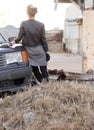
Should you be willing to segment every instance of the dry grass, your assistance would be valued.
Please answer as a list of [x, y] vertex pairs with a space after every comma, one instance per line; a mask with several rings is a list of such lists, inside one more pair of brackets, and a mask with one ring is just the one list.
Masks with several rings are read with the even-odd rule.
[[[8, 125], [8, 130], [94, 130], [94, 114], [93, 116], [94, 110], [94, 88], [80, 84], [72, 82], [60, 81], [62, 82], [50, 82], [49, 84], [43, 85], [42, 85], [40, 90], [40, 86], [35, 86], [30, 88], [26, 91], [21, 93], [20, 92], [15, 95], [11, 97], [9, 96], [5, 97], [1, 102], [0, 100], [0, 130], [2, 130], [2, 127], [5, 123], [7, 127]], [[35, 113], [35, 115], [34, 119], [31, 119], [27, 124], [25, 123], [22, 115], [30, 112]]]

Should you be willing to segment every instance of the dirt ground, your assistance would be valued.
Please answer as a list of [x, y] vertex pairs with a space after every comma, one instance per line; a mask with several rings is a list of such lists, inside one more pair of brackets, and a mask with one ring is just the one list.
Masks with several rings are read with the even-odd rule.
[[50, 53], [51, 57], [50, 61], [48, 63], [48, 69], [58, 69], [58, 70], [62, 69], [66, 72], [73, 72], [82, 73], [82, 56], [77, 54], [73, 54], [63, 53]]

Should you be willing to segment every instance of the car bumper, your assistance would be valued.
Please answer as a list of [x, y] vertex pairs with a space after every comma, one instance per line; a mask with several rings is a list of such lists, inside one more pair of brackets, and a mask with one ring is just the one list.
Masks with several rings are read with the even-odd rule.
[[0, 68], [0, 81], [9, 80], [19, 79], [22, 78], [26, 77], [30, 77], [32, 72], [31, 68], [26, 64], [22, 65], [24, 64], [20, 65], [14, 65], [16, 66], [12, 65], [2, 68], [2, 71]]

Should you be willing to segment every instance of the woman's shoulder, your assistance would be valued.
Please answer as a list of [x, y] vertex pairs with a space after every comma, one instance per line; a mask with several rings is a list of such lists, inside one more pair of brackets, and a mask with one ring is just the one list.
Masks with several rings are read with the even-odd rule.
[[45, 26], [43, 25], [45, 24], [37, 20], [32, 20], [34, 21], [29, 20], [25, 20], [20, 23], [22, 24], [20, 25], [25, 26], [30, 24], [30, 26], [32, 22], [33, 24], [34, 25], [42, 27]]
[[35, 20], [36, 24], [41, 26], [45, 26], [43, 25], [45, 24], [39, 21]]
[[30, 20], [25, 20], [20, 23], [24, 24], [22, 23], [26, 23]]
[[24, 22], [25, 24], [27, 20], [21, 22], [21, 26], [24, 25]]
[[21, 22], [21, 26], [25, 26], [26, 25], [29, 23], [29, 20], [25, 20]]

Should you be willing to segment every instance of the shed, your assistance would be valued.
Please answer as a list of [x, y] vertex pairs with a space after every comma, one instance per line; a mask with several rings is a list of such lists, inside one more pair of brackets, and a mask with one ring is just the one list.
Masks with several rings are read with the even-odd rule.
[[[82, 68], [84, 73], [90, 70], [93, 70], [94, 73], [94, 21], [93, 23], [94, 19], [94, 0], [69, 0], [69, 2], [72, 2], [79, 6], [83, 14], [83, 24], [82, 39], [82, 44], [83, 48], [82, 52], [83, 50], [82, 56], [82, 60], [83, 58], [82, 63]], [[63, 3], [65, 2], [66, 4], [66, 0], [58, 0], [59, 3], [59, 1]]]
[[81, 41], [82, 37], [82, 29], [83, 25], [82, 24], [83, 20], [82, 17], [82, 13], [79, 7], [78, 7], [73, 4], [71, 6], [67, 8], [65, 21], [64, 22], [64, 35], [63, 40], [65, 41], [63, 41], [65, 45], [65, 48], [67, 52], [80, 53], [81, 55], [82, 51], [82, 45]]

